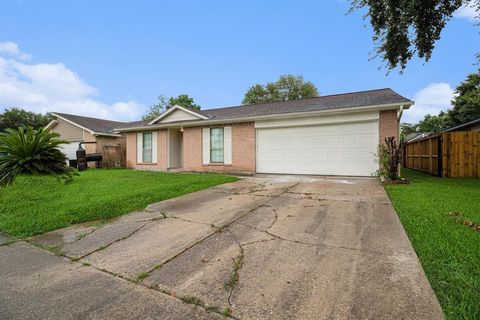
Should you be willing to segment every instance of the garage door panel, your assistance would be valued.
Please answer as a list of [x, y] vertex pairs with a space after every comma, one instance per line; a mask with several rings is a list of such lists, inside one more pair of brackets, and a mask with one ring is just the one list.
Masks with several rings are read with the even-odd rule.
[[78, 146], [81, 141], [76, 141], [71, 143], [63, 144], [59, 145], [60, 150], [65, 154], [68, 159], [76, 159], [76, 151], [78, 148]]
[[377, 169], [378, 165], [374, 159], [378, 141], [378, 121], [330, 125], [321, 125], [305, 127], [263, 128], [257, 130], [257, 171], [263, 173], [319, 174], [324, 175], [348, 175], [369, 176]]

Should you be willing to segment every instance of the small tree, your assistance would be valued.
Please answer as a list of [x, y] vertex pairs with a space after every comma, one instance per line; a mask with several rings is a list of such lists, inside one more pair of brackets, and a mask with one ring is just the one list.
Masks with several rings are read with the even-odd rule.
[[283, 101], [294, 100], [304, 98], [318, 97], [318, 90], [312, 82], [304, 80], [303, 76], [299, 75], [289, 75], [281, 75], [277, 81], [268, 83], [264, 85], [260, 84], [256, 84], [250, 87], [245, 94], [242, 103], [244, 105]]
[[73, 170], [67, 166], [67, 159], [64, 153], [60, 152], [59, 145], [68, 142], [57, 139], [60, 135], [43, 129], [35, 130], [31, 127], [21, 127], [17, 129], [8, 129], [4, 132], [0, 133], [0, 187], [6, 186], [12, 184], [16, 177], [20, 174], [54, 175], [68, 181], [72, 181], [72, 174]]
[[188, 108], [196, 110], [200, 110], [201, 106], [195, 103], [193, 99], [186, 94], [181, 94], [176, 97], [172, 97], [168, 98], [166, 96], [162, 95], [158, 97], [158, 103], [151, 105], [146, 115], [143, 116], [143, 120], [152, 120], [159, 116], [159, 115], [175, 105], [177, 105]]
[[384, 144], [379, 144], [378, 149], [379, 166], [380, 166], [378, 174], [387, 178], [392, 181], [396, 181], [398, 178], [398, 172], [401, 156], [402, 147], [402, 143], [397, 144], [395, 137], [387, 137]]

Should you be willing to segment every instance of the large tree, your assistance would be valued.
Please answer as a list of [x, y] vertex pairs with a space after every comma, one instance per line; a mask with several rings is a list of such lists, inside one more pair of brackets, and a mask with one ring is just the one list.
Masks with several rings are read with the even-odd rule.
[[418, 132], [428, 133], [433, 132], [439, 132], [447, 128], [448, 127], [447, 120], [448, 122], [448, 117], [446, 113], [442, 111], [439, 115], [431, 115], [429, 114], [425, 115], [424, 119], [419, 122], [417, 126], [418, 130]]
[[450, 127], [459, 125], [473, 120], [480, 119], [480, 69], [475, 73], [469, 74], [466, 80], [461, 83], [455, 90], [456, 95], [452, 102], [453, 108], [447, 111], [447, 125]]
[[264, 85], [260, 84], [256, 84], [250, 87], [245, 94], [242, 103], [243, 105], [252, 104], [291, 100], [314, 97], [318, 96], [318, 90], [312, 82], [304, 80], [303, 76], [299, 75], [292, 75], [281, 75], [277, 81], [268, 83]]
[[9, 128], [16, 129], [23, 126], [29, 126], [35, 129], [39, 129], [47, 125], [53, 118], [51, 115], [47, 114], [36, 113], [28, 111], [18, 108], [11, 108], [9, 109], [5, 109], [3, 113], [0, 113], [0, 132], [5, 130]]
[[453, 107], [444, 112], [441, 112], [437, 115], [432, 115], [428, 114], [420, 121], [416, 124], [402, 124], [402, 134], [405, 135], [412, 132], [438, 132], [448, 128], [460, 125], [473, 120], [480, 119], [480, 70], [475, 73], [469, 74], [466, 79], [457, 86], [455, 90], [455, 96], [451, 102]]
[[196, 110], [200, 110], [201, 106], [195, 103], [193, 99], [186, 94], [181, 94], [176, 97], [171, 97], [167, 98], [166, 96], [162, 95], [158, 97], [158, 102], [152, 105], [149, 109], [146, 115], [143, 116], [143, 120], [152, 120], [171, 107], [177, 105], [184, 107], [189, 108]]
[[366, 8], [368, 10], [365, 17], [370, 19], [370, 23], [373, 28], [376, 54], [386, 62], [389, 69], [397, 67], [404, 69], [411, 58], [416, 54], [427, 61], [430, 59], [436, 41], [440, 39], [441, 32], [455, 11], [464, 5], [476, 7], [477, 13], [480, 9], [480, 0], [363, 0], [352, 0], [352, 9]]

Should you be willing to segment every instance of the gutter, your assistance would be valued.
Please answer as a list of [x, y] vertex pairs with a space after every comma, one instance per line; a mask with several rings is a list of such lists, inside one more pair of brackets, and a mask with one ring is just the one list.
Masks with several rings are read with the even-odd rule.
[[114, 129], [115, 132], [121, 132], [148, 131], [154, 129], [159, 129], [177, 127], [181, 126], [184, 127], [191, 127], [229, 123], [247, 122], [256, 121], [274, 119], [290, 118], [303, 117], [313, 115], [322, 115], [368, 111], [377, 111], [390, 110], [393, 108], [398, 109], [400, 105], [402, 109], [407, 109], [415, 103], [411, 101], [401, 105], [397, 104], [388, 104], [373, 106], [368, 106], [349, 108], [342, 108], [326, 110], [322, 110], [302, 112], [295, 112], [255, 116], [232, 118], [215, 119], [205, 120], [198, 120], [178, 123], [153, 125], [147, 126]]

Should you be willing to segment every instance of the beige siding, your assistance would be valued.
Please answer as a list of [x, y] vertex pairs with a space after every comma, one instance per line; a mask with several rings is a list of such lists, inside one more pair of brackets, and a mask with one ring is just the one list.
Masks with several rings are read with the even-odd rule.
[[60, 139], [68, 141], [82, 141], [84, 138], [83, 133], [83, 129], [80, 128], [65, 121], [61, 119], [57, 119], [57, 124], [52, 128], [52, 132], [59, 133], [60, 135]]
[[196, 116], [182, 110], [176, 110], [169, 114], [164, 118], [159, 121], [159, 123], [165, 123], [178, 121], [197, 120], [200, 118]]

